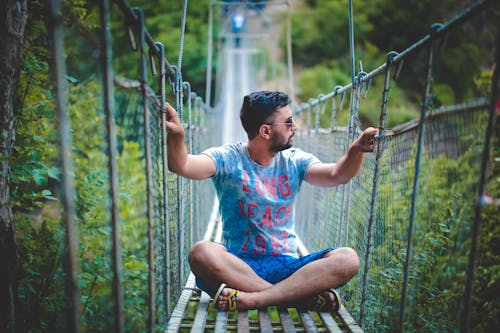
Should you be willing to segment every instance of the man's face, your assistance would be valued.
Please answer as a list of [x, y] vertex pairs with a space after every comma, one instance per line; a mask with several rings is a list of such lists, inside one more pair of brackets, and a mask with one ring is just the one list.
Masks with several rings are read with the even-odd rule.
[[275, 117], [269, 124], [272, 128], [272, 134], [271, 138], [272, 142], [271, 151], [277, 152], [291, 148], [293, 144], [293, 137], [297, 128], [294, 121], [292, 117], [292, 113], [291, 109], [288, 105], [278, 109]]

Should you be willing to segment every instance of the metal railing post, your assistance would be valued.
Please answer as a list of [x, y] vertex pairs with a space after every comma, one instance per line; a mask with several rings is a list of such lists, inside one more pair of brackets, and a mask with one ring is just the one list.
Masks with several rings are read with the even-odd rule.
[[488, 124], [485, 135], [485, 139], [481, 162], [480, 178], [476, 200], [474, 223], [472, 227], [471, 246], [468, 264], [466, 285], [465, 292], [465, 303], [462, 311], [460, 332], [465, 333], [470, 332], [471, 320], [472, 297], [477, 260], [479, 248], [481, 229], [483, 200], [486, 188], [486, 179], [492, 144], [492, 139], [495, 127], [496, 115], [500, 101], [499, 95], [500, 75], [499, 71], [500, 63], [500, 33], [497, 33], [496, 40], [496, 56], [495, 67], [491, 84], [491, 98], [489, 108]]
[[157, 42], [156, 45], [159, 50], [160, 73], [159, 76], [159, 95], [161, 111], [161, 122], [160, 126], [161, 132], [161, 148], [162, 160], [161, 164], [162, 170], [162, 187], [163, 195], [162, 199], [163, 213], [163, 231], [166, 244], [165, 244], [163, 257], [165, 266], [163, 271], [166, 287], [165, 285], [166, 291], [164, 294], [164, 302], [166, 306], [165, 312], [168, 318], [171, 312], [171, 280], [170, 276], [171, 272], [171, 255], [170, 243], [169, 206], [168, 202], [169, 194], [168, 177], [167, 144], [166, 113], [165, 107], [166, 103], [166, 85], [165, 48], [163, 43]]
[[155, 305], [155, 287], [154, 274], [155, 270], [154, 255], [154, 215], [152, 191], [152, 171], [151, 140], [150, 117], [150, 112], [147, 99], [147, 83], [148, 79], [146, 53], [145, 49], [146, 43], [146, 39], [144, 21], [144, 14], [142, 9], [136, 7], [131, 10], [137, 15], [138, 19], [135, 23], [139, 30], [140, 71], [140, 78], [142, 98], [144, 122], [144, 138], [146, 161], [146, 184], [147, 206], [148, 232], [148, 284], [149, 288], [148, 311], [148, 332], [154, 332]]
[[66, 68], [62, 17], [60, 11], [60, 0], [51, 0], [49, 4], [49, 28], [52, 39], [52, 46], [54, 58], [54, 72], [56, 84], [56, 113], [59, 124], [58, 129], [58, 136], [60, 147], [60, 165], [62, 173], [61, 176], [61, 193], [60, 198], [63, 209], [63, 218], [66, 228], [66, 234], [64, 260], [64, 267], [67, 275], [66, 282], [66, 293], [68, 326], [67, 330], [71, 332], [81, 332], [81, 310], [79, 280], [78, 239], [75, 217], [75, 205], [73, 200], [75, 191], [72, 175], [73, 171], [73, 163], [71, 155], [72, 145], [71, 127], [69, 119], [68, 104], [68, 94], [65, 76], [66, 74]]
[[122, 311], [123, 307], [123, 300], [121, 284], [121, 272], [122, 262], [121, 251], [118, 200], [118, 169], [116, 160], [117, 152], [117, 144], [115, 126], [115, 109], [113, 77], [111, 37], [110, 24], [110, 15], [109, 0], [103, 0], [99, 2], [101, 18], [101, 64], [103, 72], [103, 100], [106, 117], [108, 156], [108, 170], [110, 182], [109, 194], [111, 199], [111, 213], [112, 245], [113, 292], [114, 306], [114, 325], [116, 332], [123, 332], [124, 327]]
[[364, 330], [365, 309], [366, 301], [368, 297], [368, 290], [370, 263], [370, 258], [373, 236], [373, 231], [378, 207], [377, 202], [378, 192], [380, 160], [382, 156], [382, 149], [387, 116], [387, 108], [390, 85], [391, 69], [394, 57], [398, 54], [395, 52], [390, 52], [387, 57], [381, 108], [379, 132], [378, 137], [373, 144], [376, 145], [376, 156], [373, 180], [373, 184], [370, 202], [370, 212], [368, 224], [365, 236], [366, 248], [365, 252], [363, 276], [362, 279], [362, 294], [360, 306], [359, 323]]
[[430, 97], [430, 89], [432, 78], [432, 69], [434, 54], [435, 33], [438, 32], [441, 26], [440, 24], [433, 24], [431, 28], [431, 33], [430, 35], [431, 41], [429, 45], [428, 64], [427, 68], [426, 85], [424, 91], [422, 104], [420, 112], [420, 117], [418, 131], [417, 151], [415, 161], [415, 172], [412, 191], [412, 196], [410, 218], [408, 229], [407, 244], [405, 261], [403, 271], [403, 287], [401, 296], [400, 313], [399, 332], [404, 332], [404, 326], [406, 302], [409, 278], [409, 274], [411, 262], [411, 256], [416, 210], [416, 202], [418, 194], [418, 189], [420, 170], [422, 149], [424, 133], [424, 125]]

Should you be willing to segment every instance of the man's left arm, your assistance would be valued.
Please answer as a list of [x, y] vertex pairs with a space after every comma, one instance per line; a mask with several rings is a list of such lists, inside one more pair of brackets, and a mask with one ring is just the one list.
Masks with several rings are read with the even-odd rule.
[[316, 163], [310, 166], [306, 173], [305, 180], [310, 184], [323, 187], [328, 187], [345, 184], [358, 173], [362, 165], [364, 158], [364, 154], [370, 152], [374, 152], [374, 137], [378, 134], [379, 130], [373, 127], [369, 127], [363, 131], [361, 135], [354, 141], [343, 156], [335, 163]]

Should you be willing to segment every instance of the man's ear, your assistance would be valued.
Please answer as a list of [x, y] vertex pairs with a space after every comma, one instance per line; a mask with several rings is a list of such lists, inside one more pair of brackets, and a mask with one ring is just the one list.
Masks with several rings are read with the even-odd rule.
[[259, 135], [265, 139], [270, 139], [271, 137], [271, 130], [269, 125], [265, 124], [259, 128]]

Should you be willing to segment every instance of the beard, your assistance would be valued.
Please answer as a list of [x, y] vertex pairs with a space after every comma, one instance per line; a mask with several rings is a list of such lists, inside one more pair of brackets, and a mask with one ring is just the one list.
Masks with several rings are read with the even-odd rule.
[[293, 146], [292, 142], [293, 134], [286, 140], [283, 136], [276, 134], [278, 133], [273, 133], [272, 141], [272, 145], [270, 148], [270, 150], [277, 153], [277, 152], [285, 150], [290, 148]]

